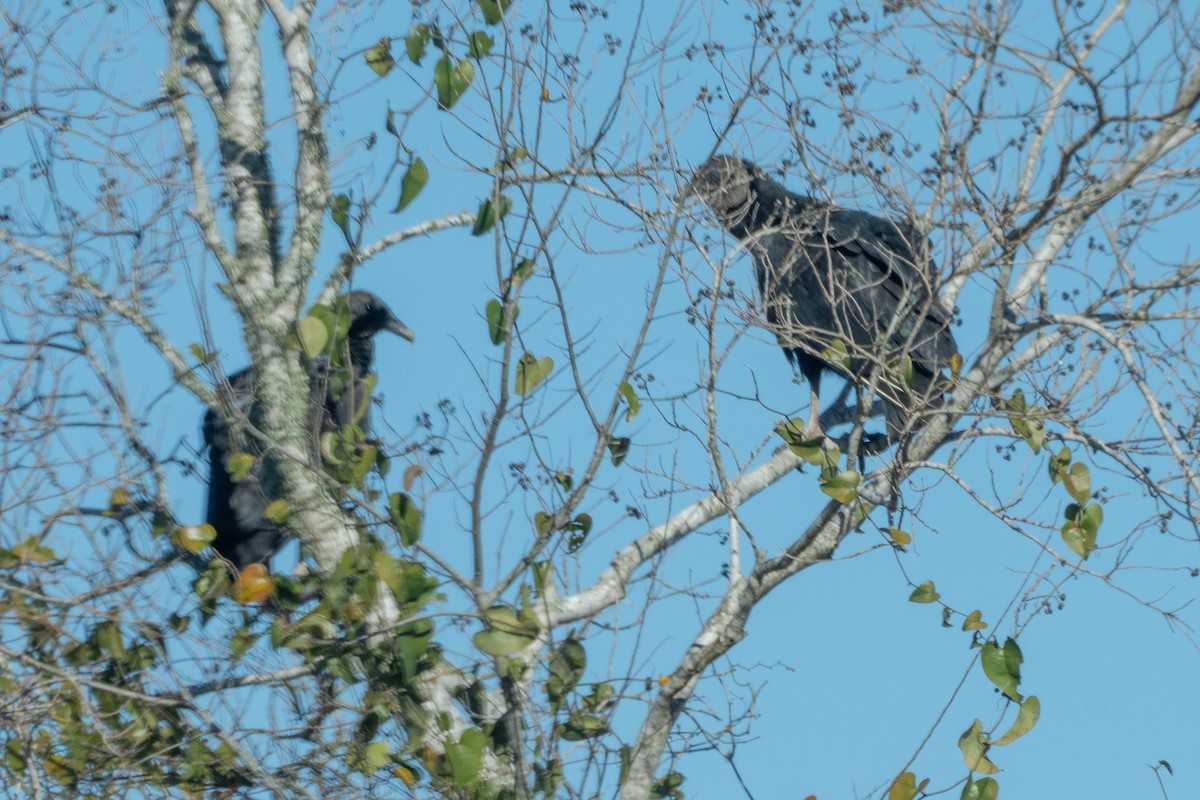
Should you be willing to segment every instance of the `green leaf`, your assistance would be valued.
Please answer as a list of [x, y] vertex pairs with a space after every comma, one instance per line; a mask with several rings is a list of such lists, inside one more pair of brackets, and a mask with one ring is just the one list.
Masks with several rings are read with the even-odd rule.
[[940, 595], [936, 590], [933, 580], [926, 580], [916, 587], [910, 595], [909, 601], [916, 603], [932, 603], [940, 599]]
[[394, 640], [394, 645], [403, 665], [404, 674], [411, 677], [417, 676], [420, 670], [421, 659], [425, 657], [429, 650], [433, 629], [432, 622], [428, 620], [424, 620], [404, 626], [398, 630]]
[[459, 787], [468, 787], [478, 777], [482, 762], [483, 753], [485, 745], [485, 735], [479, 730], [472, 727], [464, 731], [458, 742], [447, 742], [445, 750], [454, 782]]
[[502, 19], [505, 11], [511, 3], [511, 0], [477, 0], [479, 6], [484, 16], [485, 23], [489, 25], [497, 25]]
[[1036, 724], [1040, 716], [1040, 702], [1036, 696], [1029, 696], [1022, 702], [1016, 719], [1008, 731], [998, 739], [991, 743], [994, 747], [1008, 744], [1027, 734]]
[[1061, 474], [1061, 479], [1069, 495], [1080, 505], [1086, 504], [1091, 495], [1090, 480], [1090, 472], [1086, 464], [1077, 462], [1070, 465], [1069, 469], [1064, 470]]
[[471, 57], [478, 59], [484, 58], [492, 49], [495, 43], [493, 39], [489, 35], [482, 31], [477, 31], [468, 36], [468, 51]]
[[181, 526], [174, 529], [170, 538], [173, 544], [189, 553], [196, 554], [204, 550], [216, 537], [216, 532], [212, 525], [208, 524], [191, 526]]
[[569, 554], [576, 552], [584, 542], [593, 525], [593, 521], [590, 515], [585, 513], [581, 513], [575, 517], [575, 519], [563, 526], [562, 530], [568, 533], [567, 544]]
[[11, 569], [21, 564], [47, 564], [58, 558], [54, 550], [42, 544], [39, 536], [35, 534], [16, 544], [9, 550], [0, 550], [4, 555], [2, 568]]
[[281, 524], [285, 522], [289, 515], [290, 511], [290, 506], [286, 500], [278, 499], [268, 504], [263, 513], [268, 520], [277, 524]]
[[1071, 452], [1065, 447], [1060, 450], [1058, 454], [1051, 456], [1048, 462], [1048, 472], [1052, 483], [1058, 483], [1062, 478], [1062, 472], [1070, 466], [1071, 458]]
[[410, 164], [401, 180], [401, 193], [393, 213], [399, 213], [409, 205], [417, 196], [428, 182], [429, 176], [429, 171], [423, 159], [418, 157]]
[[1023, 656], [1015, 640], [1009, 637], [1002, 648], [993, 642], [985, 643], [981, 649], [980, 660], [985, 674], [991, 682], [999, 688], [1005, 696], [1020, 704], [1024, 699], [1017, 690], [1020, 680], [1020, 667], [1023, 662]]
[[507, 151], [497, 162], [495, 168], [497, 172], [503, 172], [516, 169], [517, 165], [522, 161], [529, 158], [529, 153], [525, 147], [516, 147]]
[[803, 421], [799, 419], [792, 419], [776, 426], [775, 431], [785, 442], [793, 453], [808, 463], [816, 466], [827, 467], [836, 466], [840, 458], [840, 452], [835, 447], [826, 451], [824, 437], [807, 438]]
[[962, 631], [977, 631], [986, 629], [988, 627], [987, 623], [983, 621], [979, 610], [974, 610], [968, 614], [962, 625]]
[[781, 437], [788, 445], [798, 444], [805, 441], [805, 437], [804, 422], [796, 417], [785, 422], [777, 424], [775, 428], [775, 433]]
[[504, 321], [504, 306], [499, 300], [493, 299], [488, 301], [484, 311], [489, 327], [489, 337], [494, 345], [501, 345], [507, 339], [507, 328], [516, 323], [520, 310], [515, 301], [512, 302], [511, 321], [507, 327]]
[[188, 349], [196, 358], [201, 365], [207, 365], [213, 362], [216, 358], [216, 353], [204, 350], [200, 345], [196, 343], [188, 344]]
[[[231, 586], [232, 581], [228, 571], [217, 559], [213, 559], [205, 570], [192, 582], [192, 589], [197, 598], [204, 602], [211, 601], [225, 594]], [[211, 613], [204, 616], [211, 616]]]
[[493, 228], [499, 220], [503, 219], [510, 210], [513, 204], [510, 198], [502, 194], [498, 198], [497, 203], [493, 204], [492, 199], [488, 198], [481, 202], [472, 231], [472, 236], [481, 236]]
[[1045, 431], [1044, 422], [1040, 411], [1027, 405], [1024, 395], [1021, 389], [1015, 389], [1010, 400], [1005, 401], [1005, 407], [1010, 423], [1015, 431], [1027, 442], [1035, 454], [1039, 453], [1045, 439]]
[[547, 536], [551, 531], [551, 526], [553, 522], [553, 516], [543, 512], [536, 512], [534, 518], [535, 530], [540, 538]]
[[901, 356], [894, 366], [894, 368], [903, 386], [911, 390], [914, 385], [914, 380], [913, 376], [914, 372], [913, 361], [910, 355], [906, 354]]
[[239, 452], [230, 455], [226, 460], [224, 466], [233, 483], [239, 483], [244, 480], [255, 463], [255, 458], [251, 455], [243, 452]]
[[526, 648], [533, 642], [538, 632], [536, 625], [531, 625], [519, 619], [511, 607], [498, 605], [488, 609], [484, 614], [488, 628], [475, 634], [473, 640], [476, 647], [487, 655], [499, 657], [513, 654]]
[[488, 655], [495, 657], [501, 657], [511, 655], [525, 649], [534, 641], [533, 637], [493, 630], [485, 630], [475, 633], [472, 640], [476, 648]]
[[559, 708], [569, 692], [575, 687], [581, 677], [586, 666], [586, 653], [582, 645], [575, 638], [567, 638], [555, 651], [548, 662], [549, 676], [544, 687], [548, 698], [555, 711]]
[[566, 722], [558, 724], [556, 730], [562, 740], [571, 741], [580, 741], [600, 736], [608, 732], [609, 728], [603, 719], [596, 715], [575, 712], [571, 715]]
[[434, 79], [439, 107], [443, 110], [448, 110], [454, 106], [469, 86], [475, 74], [475, 67], [470, 61], [465, 59], [455, 62], [448, 56], [444, 56], [435, 64]]
[[392, 525], [399, 532], [403, 546], [411, 546], [417, 543], [420, 538], [422, 523], [421, 513], [416, 505], [408, 495], [403, 493], [391, 493], [389, 497], [389, 515]]
[[636, 417], [640, 410], [640, 401], [633, 388], [627, 381], [620, 383], [619, 389], [619, 393], [625, 401], [628, 407], [625, 418], [628, 423]]
[[616, 693], [611, 684], [605, 683], [593, 685], [590, 695], [583, 698], [583, 707], [589, 711], [597, 713], [602, 712], [611, 707], [615, 700]]
[[238, 628], [234, 633], [230, 641], [230, 653], [232, 660], [236, 661], [240, 659], [257, 640], [260, 637], [248, 628], [243, 626]]
[[347, 755], [348, 766], [366, 776], [370, 776], [391, 763], [390, 747], [386, 741], [375, 741], [362, 746], [354, 748]]
[[1082, 558], [1086, 560], [1095, 546], [1094, 537], [1089, 535], [1083, 528], [1071, 522], [1066, 522], [1061, 529], [1061, 535], [1065, 544], [1074, 552]]
[[334, 222], [343, 233], [345, 239], [348, 244], [353, 245], [353, 239], [350, 232], [349, 223], [349, 210], [351, 206], [351, 201], [348, 195], [344, 194], [338, 194], [333, 200], [331, 208], [331, 215]]
[[1044, 422], [1039, 419], [1033, 419], [1028, 422], [1028, 434], [1024, 437], [1026, 442], [1031, 448], [1035, 455], [1039, 453], [1045, 441], [1046, 436]]
[[1090, 503], [1083, 508], [1079, 519], [1079, 525], [1091, 535], [1093, 548], [1096, 535], [1103, 521], [1103, 514], [1102, 507], [1096, 503]]
[[541, 621], [536, 611], [531, 602], [531, 590], [528, 584], [522, 584], [520, 588], [520, 605], [517, 613], [517, 617], [524, 630], [535, 634], [541, 632]]
[[489, 327], [489, 337], [494, 345], [498, 345], [502, 344], [506, 337], [503, 327], [503, 307], [499, 300], [493, 298], [486, 303], [485, 314]]
[[1061, 532], [1065, 543], [1080, 557], [1086, 559], [1095, 548], [1098, 530], [1103, 520], [1103, 512], [1100, 504], [1092, 503], [1082, 508], [1073, 503], [1068, 505], [1065, 511], [1065, 520]]
[[390, 41], [385, 37], [378, 44], [366, 51], [364, 57], [367, 65], [380, 77], [385, 77], [396, 64], [390, 52]]
[[322, 304], [315, 304], [309, 310], [308, 316], [317, 319], [325, 326], [326, 332], [333, 344], [327, 344], [323, 349], [330, 354], [333, 366], [341, 366], [341, 354], [352, 320], [350, 311], [347, 302], [340, 297], [332, 307]]
[[970, 728], [961, 735], [958, 744], [963, 754], [964, 762], [969, 770], [987, 775], [996, 773], [998, 769], [986, 756], [989, 746], [986, 735], [983, 731], [981, 721], [976, 719]]
[[329, 341], [329, 332], [325, 322], [310, 314], [297, 322], [297, 336], [303, 351], [309, 359], [314, 359], [323, 352]]
[[407, 54], [410, 61], [415, 65], [420, 65], [420, 62], [426, 51], [426, 47], [430, 37], [430, 32], [428, 24], [419, 24], [412, 27], [408, 36], [405, 37], [405, 45]]
[[684, 795], [680, 788], [684, 780], [684, 776], [677, 772], [671, 771], [662, 778], [655, 782], [648, 797], [652, 800], [684, 800]]
[[835, 340], [826, 348], [822, 352], [822, 356], [826, 361], [835, 366], [839, 366], [844, 369], [849, 369], [851, 362], [847, 346], [842, 340]]
[[861, 478], [858, 472], [854, 470], [846, 470], [822, 481], [820, 487], [822, 491], [839, 503], [848, 504], [857, 498], [857, 488], [860, 482]]
[[887, 528], [883, 531], [889, 538], [894, 545], [903, 546], [910, 544], [912, 540], [912, 536], [906, 532], [902, 530], [894, 528]]
[[531, 564], [531, 570], [534, 583], [535, 591], [540, 595], [548, 585], [554, 573], [554, 568], [552, 563], [548, 561], [538, 561]]
[[513, 269], [509, 281], [510, 285], [518, 285], [525, 282], [535, 273], [537, 266], [535, 262], [529, 259], [522, 259]]
[[539, 359], [529, 353], [525, 353], [518, 362], [516, 369], [516, 379], [514, 389], [518, 395], [523, 396], [531, 392], [543, 381], [548, 377], [553, 368], [553, 360], [548, 357]]
[[610, 457], [611, 463], [615, 466], [620, 466], [627, 457], [632, 440], [628, 437], [610, 437], [608, 439], [607, 446], [610, 452]]
[[964, 787], [963, 791], [960, 796], [960, 800], [997, 800], [999, 795], [999, 785], [996, 780], [990, 777], [985, 777], [972, 782], [968, 781]]

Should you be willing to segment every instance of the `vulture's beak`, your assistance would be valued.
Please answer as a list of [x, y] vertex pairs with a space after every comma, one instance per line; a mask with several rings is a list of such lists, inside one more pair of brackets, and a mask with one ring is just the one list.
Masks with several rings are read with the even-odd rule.
[[390, 316], [385, 329], [410, 342], [414, 341], [415, 337], [413, 332], [399, 320], [395, 316]]

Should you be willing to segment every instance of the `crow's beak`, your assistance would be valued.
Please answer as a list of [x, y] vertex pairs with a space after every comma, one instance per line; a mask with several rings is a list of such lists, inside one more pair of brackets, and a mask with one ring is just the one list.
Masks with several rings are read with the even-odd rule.
[[387, 330], [412, 343], [415, 339], [413, 332], [398, 319], [393, 316], [390, 317], [386, 326]]

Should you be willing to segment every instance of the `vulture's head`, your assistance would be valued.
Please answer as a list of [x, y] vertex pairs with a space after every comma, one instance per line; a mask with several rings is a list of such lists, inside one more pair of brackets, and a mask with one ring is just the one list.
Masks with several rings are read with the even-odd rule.
[[742, 220], [748, 212], [755, 198], [753, 182], [767, 176], [752, 162], [729, 155], [717, 155], [710, 158], [699, 167], [681, 193], [681, 199], [685, 200], [691, 195], [697, 196], [715, 212], [723, 224], [730, 225]]
[[381, 331], [389, 331], [410, 342], [414, 340], [414, 333], [398, 319], [384, 302], [374, 295], [365, 291], [352, 291], [346, 297], [352, 320], [348, 335], [353, 339], [369, 339]]

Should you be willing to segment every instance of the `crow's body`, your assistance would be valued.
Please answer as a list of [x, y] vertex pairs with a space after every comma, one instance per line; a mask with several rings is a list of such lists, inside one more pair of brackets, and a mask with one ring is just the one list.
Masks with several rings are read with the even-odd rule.
[[[265, 511], [270, 502], [262, 483], [262, 459], [270, 448], [248, 430], [238, 436], [221, 416], [209, 408], [203, 419], [203, 436], [209, 449], [210, 477], [206, 520], [216, 531], [213, 549], [240, 570], [253, 563], [265, 563], [282, 544], [286, 535], [284, 528], [266, 518]], [[319, 434], [338, 430], [355, 419], [369, 395], [361, 383], [371, 373], [374, 351], [373, 335], [385, 329], [411, 341], [414, 336], [378, 298], [366, 292], [356, 291], [345, 296], [352, 317], [347, 339], [350, 366], [348, 380], [330, 381], [333, 371], [326, 365], [314, 375], [310, 402], [320, 415], [314, 418], [314, 452]], [[239, 419], [255, 424], [255, 369], [250, 367], [227, 376], [228, 408]], [[229, 456], [244, 451], [256, 460], [243, 480], [234, 483], [226, 467]], [[369, 431], [368, 413], [364, 410], [357, 423], [365, 434]], [[335, 392], [331, 386], [340, 382], [341, 390]]]
[[788, 191], [751, 162], [728, 156], [714, 156], [698, 169], [688, 188], [713, 209], [723, 226], [750, 251], [769, 329], [777, 335], [788, 359], [811, 385], [809, 435], [819, 435], [819, 389], [821, 374], [828, 367], [844, 373], [861, 388], [879, 366], [876, 390], [884, 399], [890, 439], [895, 440], [922, 408], [938, 404], [945, 386], [941, 373], [957, 350], [950, 328], [951, 314], [937, 300], [934, 284], [936, 276], [926, 241], [911, 225], [836, 206]]

